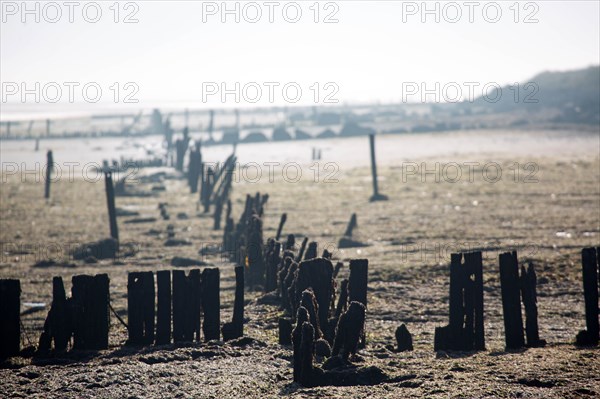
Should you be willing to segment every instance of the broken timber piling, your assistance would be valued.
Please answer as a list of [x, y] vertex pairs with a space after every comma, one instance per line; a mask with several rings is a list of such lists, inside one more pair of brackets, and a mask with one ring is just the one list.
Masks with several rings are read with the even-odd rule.
[[[434, 351], [447, 350], [457, 351], [466, 350], [485, 350], [483, 298], [482, 257], [481, 252], [462, 253], [451, 254], [449, 300], [449, 325], [442, 327], [436, 327], [435, 331], [434, 346]], [[464, 255], [464, 264], [462, 261]]]

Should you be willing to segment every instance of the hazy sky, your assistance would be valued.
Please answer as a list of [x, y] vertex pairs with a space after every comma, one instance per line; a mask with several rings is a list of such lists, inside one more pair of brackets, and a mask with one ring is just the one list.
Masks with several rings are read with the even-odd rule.
[[[126, 82], [134, 82], [140, 90], [134, 95], [143, 105], [168, 102], [213, 107], [222, 103], [218, 94], [202, 99], [203, 82], [227, 83], [230, 88], [240, 81], [240, 91], [246, 83], [255, 82], [264, 88], [258, 104], [268, 105], [268, 89], [263, 82], [279, 82], [273, 97], [276, 105], [286, 105], [281, 88], [285, 83], [296, 82], [303, 91], [298, 104], [314, 103], [315, 81], [320, 85], [319, 103], [337, 86], [340, 90], [331, 96], [341, 102], [402, 101], [403, 82], [424, 82], [431, 87], [434, 83], [495, 82], [502, 84], [525, 81], [540, 71], [574, 69], [600, 63], [599, 1], [548, 1], [526, 2], [498, 2], [483, 8], [488, 2], [476, 2], [470, 23], [468, 2], [438, 3], [440, 21], [436, 23], [434, 14], [426, 15], [427, 21], [422, 22], [422, 2], [380, 1], [353, 1], [319, 2], [319, 23], [314, 22], [314, 1], [298, 2], [302, 14], [298, 23], [286, 22], [283, 12], [290, 21], [295, 15], [296, 5], [282, 0], [273, 10], [274, 23], [269, 22], [269, 7], [262, 1], [249, 5], [239, 2], [240, 23], [236, 23], [233, 15], [228, 15], [225, 24], [221, 20], [221, 2], [153, 1], [120, 2], [119, 23], [114, 22], [113, 2], [98, 2], [102, 15], [96, 24], [83, 19], [83, 2], [73, 10], [74, 23], [69, 22], [68, 7], [61, 6], [62, 17], [55, 24], [56, 9], [40, 6], [40, 23], [35, 22], [35, 15], [23, 15], [20, 2], [2, 2], [0, 60], [1, 82], [26, 82], [31, 88], [34, 82], [77, 82], [82, 84], [96, 81], [103, 91], [100, 103], [113, 101], [110, 85], [119, 81], [121, 96], [133, 91], [122, 88]], [[91, 20], [95, 18], [95, 6], [87, 6], [86, 17]], [[250, 105], [244, 98], [255, 98], [257, 93], [251, 90], [241, 100], [241, 105]], [[257, 24], [248, 22], [256, 16], [257, 4], [263, 15]], [[323, 19], [331, 13], [338, 23], [324, 23]], [[122, 23], [131, 12], [138, 23]], [[75, 88], [75, 102], [82, 102], [81, 90]], [[488, 22], [496, 17], [497, 4], [502, 13], [497, 23]], [[224, 105], [237, 106], [231, 94]], [[216, 15], [202, 14], [214, 7], [219, 8]], [[457, 17], [457, 9], [463, 14], [455, 24], [448, 21]], [[524, 23], [526, 16], [539, 22]], [[66, 86], [60, 100], [67, 100]], [[227, 6], [233, 10], [236, 2], [229, 1]], [[427, 2], [430, 9], [435, 7], [434, 2]], [[323, 86], [332, 81], [336, 86]]]

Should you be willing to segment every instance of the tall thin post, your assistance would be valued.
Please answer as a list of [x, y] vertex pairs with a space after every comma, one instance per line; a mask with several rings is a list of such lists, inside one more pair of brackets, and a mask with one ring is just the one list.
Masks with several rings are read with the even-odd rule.
[[47, 165], [46, 169], [45, 186], [45, 197], [46, 199], [50, 198], [50, 193], [51, 177], [53, 169], [53, 154], [51, 150], [50, 149], [47, 153]]
[[504, 253], [499, 255], [500, 267], [501, 293], [502, 297], [504, 322], [505, 328], [505, 340], [507, 349], [517, 349], [525, 347], [519, 290], [519, 270], [516, 250], [511, 253]]
[[114, 188], [112, 178], [112, 171], [105, 171], [105, 182], [107, 201], [111, 237], [118, 242], [119, 238], [117, 222], [116, 216], [115, 199]]
[[374, 201], [387, 200], [386, 196], [379, 193], [378, 186], [378, 181], [376, 160], [375, 153], [375, 138], [374, 134], [369, 135], [370, 150], [371, 168], [372, 174], [373, 194], [370, 199], [370, 201]]
[[582, 268], [585, 305], [586, 326], [587, 330], [579, 333], [577, 337], [577, 343], [580, 345], [597, 345], [599, 341], [599, 307], [598, 302], [599, 298], [598, 287], [598, 256], [596, 248], [584, 248], [582, 251]]
[[205, 268], [202, 273], [202, 306], [204, 313], [204, 322], [202, 327], [204, 335], [206, 341], [215, 340], [219, 340], [220, 336], [220, 273], [218, 268]]

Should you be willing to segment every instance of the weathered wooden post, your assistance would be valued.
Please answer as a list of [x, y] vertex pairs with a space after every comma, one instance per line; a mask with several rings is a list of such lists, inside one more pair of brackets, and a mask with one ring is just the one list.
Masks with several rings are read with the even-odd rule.
[[18, 355], [20, 351], [20, 296], [21, 292], [20, 285], [20, 281], [15, 279], [0, 279], [0, 359]]
[[434, 350], [485, 350], [483, 292], [482, 259], [481, 252], [472, 252], [470, 253], [459, 253], [451, 254], [449, 300], [449, 322], [447, 326], [435, 328]]
[[521, 297], [525, 309], [526, 319], [526, 329], [527, 347], [539, 347], [545, 345], [545, 341], [540, 340], [539, 336], [537, 302], [537, 292], [536, 290], [537, 278], [533, 264], [530, 261], [527, 270], [523, 265], [521, 268], [520, 283]]
[[149, 271], [147, 272], [136, 272], [128, 274], [128, 321], [129, 338], [128, 343], [134, 345], [148, 345], [154, 342], [155, 312], [155, 301], [154, 278], [153, 272]]
[[47, 163], [46, 167], [45, 186], [45, 197], [46, 199], [50, 198], [51, 174], [52, 176], [53, 167], [54, 163], [53, 158], [53, 154], [51, 150], [50, 149], [47, 153]]
[[233, 314], [232, 322], [224, 324], [222, 330], [223, 340], [226, 341], [244, 336], [243, 335], [244, 303], [244, 266], [235, 266], [235, 275], [236, 281]]
[[203, 186], [204, 194], [203, 204], [204, 208], [204, 213], [208, 213], [210, 209], [210, 205], [211, 201], [210, 200], [214, 184], [215, 171], [209, 166], [207, 170], [206, 178]]
[[367, 307], [367, 297], [368, 275], [368, 259], [350, 259], [349, 269], [350, 271], [348, 287], [349, 302], [358, 301]]
[[173, 329], [173, 342], [184, 342], [186, 337], [186, 330], [185, 326], [186, 318], [186, 287], [187, 283], [186, 279], [185, 272], [181, 270], [173, 270], [172, 275], [173, 281], [172, 286], [173, 290], [172, 307]]
[[348, 360], [350, 354], [356, 353], [358, 348], [361, 337], [364, 336], [364, 327], [366, 310], [364, 304], [357, 302], [351, 302], [348, 309], [340, 318], [338, 322], [332, 353], [333, 356], [341, 356], [343, 360]]
[[305, 237], [303, 240], [297, 256], [295, 260], [297, 264], [298, 263], [301, 262], [303, 259], [305, 249], [308, 242], [308, 237]]
[[195, 150], [190, 153], [188, 168], [188, 184], [190, 188], [190, 193], [196, 193], [198, 190], [198, 184], [202, 161], [201, 150], [201, 142], [196, 142]]
[[[291, 334], [292, 338], [293, 350], [293, 380], [296, 382], [300, 382], [300, 376], [302, 373], [302, 362], [300, 348], [301, 348], [302, 334], [302, 327], [304, 323], [309, 321], [309, 317], [308, 312], [303, 306], [298, 309], [296, 320], [296, 326]], [[312, 368], [312, 361], [311, 366]]]
[[194, 341], [194, 334], [199, 341], [200, 329], [200, 317], [202, 300], [201, 293], [201, 278], [199, 269], [190, 270], [188, 277], [183, 270], [173, 270], [172, 274], [173, 280], [173, 342], [190, 342]]
[[[472, 274], [474, 278], [472, 284], [473, 284], [472, 301], [473, 301], [474, 321], [473, 339], [472, 344], [474, 350], [485, 350], [484, 317], [484, 305], [483, 282], [483, 274], [482, 253], [478, 250], [477, 252], [464, 253], [465, 265], [467, 269], [467, 273]], [[466, 278], [470, 280], [470, 275]]]
[[113, 182], [112, 177], [112, 172], [107, 170], [105, 173], [105, 185], [107, 201], [111, 237], [118, 242], [119, 238], [116, 213], [115, 202], [115, 198]]
[[66, 350], [72, 332], [71, 319], [66, 297], [63, 281], [61, 277], [53, 277], [53, 297], [51, 307], [44, 324], [44, 330], [40, 337], [38, 351], [43, 353], [50, 350], [51, 344], [54, 340], [54, 347], [56, 352], [62, 352]]
[[384, 195], [379, 193], [378, 186], [378, 181], [376, 160], [375, 153], [375, 134], [369, 134], [370, 152], [371, 165], [373, 189], [373, 194], [370, 198], [370, 202], [385, 200], [389, 199]]
[[331, 263], [328, 259], [318, 258], [314, 258], [300, 263], [295, 282], [295, 294], [294, 303], [292, 309], [294, 310], [299, 307], [303, 292], [308, 288], [312, 288], [318, 304], [318, 317], [320, 325], [324, 326], [328, 326], [328, 318], [330, 305], [333, 292], [333, 267]]
[[582, 346], [594, 346], [598, 344], [599, 340], [599, 307], [598, 302], [599, 296], [598, 287], [600, 275], [598, 269], [600, 261], [600, 248], [595, 248], [591, 247], [582, 249], [582, 272], [585, 304], [586, 330], [580, 331], [577, 336], [576, 343]]
[[168, 270], [157, 271], [157, 313], [156, 336], [155, 344], [160, 345], [169, 344], [171, 340], [171, 272]]
[[521, 311], [519, 281], [519, 272], [517, 255], [516, 250], [512, 252], [503, 253], [499, 255], [500, 269], [501, 291], [502, 297], [506, 347], [508, 349], [517, 349], [525, 347], [522, 317]]
[[451, 253], [449, 300], [449, 340], [448, 344], [451, 349], [457, 349], [461, 348], [464, 318], [464, 301], [463, 297], [464, 283], [462, 264], [462, 253]]
[[[368, 275], [368, 259], [352, 259], [350, 261], [349, 268], [350, 272], [348, 286], [348, 302], [358, 302], [364, 305], [365, 309], [367, 306], [367, 297]], [[360, 346], [363, 347], [366, 345], [366, 337], [364, 329], [360, 338]]]
[[215, 340], [219, 340], [220, 336], [220, 273], [218, 268], [205, 268], [202, 273], [202, 306], [204, 314], [204, 320], [202, 328], [203, 330], [205, 341]]
[[265, 292], [271, 292], [277, 289], [277, 267], [281, 260], [280, 256], [281, 250], [281, 242], [273, 242], [273, 246], [271, 251], [267, 253], [266, 259], [267, 263], [266, 265], [265, 288]]
[[99, 274], [94, 276], [86, 275], [81, 275], [73, 276], [72, 281], [72, 289], [73, 323], [74, 349], [95, 350], [108, 348], [108, 334], [110, 321], [109, 306], [109, 279], [107, 274]]
[[283, 227], [287, 219], [287, 214], [285, 213], [284, 212], [281, 216], [280, 222], [278, 227], [276, 235], [275, 240], [278, 241], [280, 240]]
[[305, 254], [304, 259], [305, 260], [313, 259], [317, 257], [318, 245], [318, 243], [313, 241], [308, 244], [308, 247]]
[[309, 387], [314, 385], [313, 377], [314, 373], [313, 367], [314, 353], [314, 327], [308, 322], [303, 322], [301, 340], [299, 351], [300, 368], [299, 373], [299, 382], [304, 386]]

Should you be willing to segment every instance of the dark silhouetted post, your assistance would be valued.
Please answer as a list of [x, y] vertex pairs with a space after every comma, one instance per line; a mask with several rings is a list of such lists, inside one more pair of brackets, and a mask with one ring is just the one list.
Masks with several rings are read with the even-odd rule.
[[350, 271], [348, 288], [349, 302], [356, 301], [361, 303], [367, 307], [367, 296], [368, 274], [368, 259], [350, 259], [349, 269]]
[[20, 281], [15, 279], [0, 279], [0, 359], [18, 355], [20, 351], [20, 296], [21, 292], [20, 285]]
[[110, 320], [109, 307], [109, 279], [107, 274], [99, 274], [95, 276], [83, 275], [72, 276], [72, 298], [74, 349], [93, 350], [108, 349], [108, 336]]
[[582, 249], [582, 267], [583, 283], [585, 303], [586, 330], [579, 332], [576, 343], [579, 345], [590, 346], [597, 345], [599, 341], [599, 307], [598, 303], [599, 297], [598, 287], [599, 281], [599, 273], [598, 268], [600, 259], [598, 259], [600, 253], [600, 249], [591, 247]]
[[366, 310], [364, 304], [357, 302], [351, 302], [347, 311], [341, 316], [336, 329], [336, 333], [332, 353], [333, 356], [341, 356], [344, 360], [348, 360], [350, 354], [356, 353], [358, 348], [359, 342], [364, 333], [365, 314]]
[[287, 214], [285, 213], [284, 212], [281, 216], [280, 222], [278, 227], [276, 236], [275, 240], [278, 241], [280, 240], [281, 235], [283, 227], [287, 219]]
[[333, 293], [333, 267], [331, 263], [328, 259], [318, 258], [314, 258], [300, 263], [295, 284], [295, 296], [293, 309], [297, 309], [300, 303], [302, 297], [302, 293], [308, 288], [312, 288], [318, 304], [318, 317], [320, 325], [324, 326], [328, 326], [328, 318], [331, 300]]
[[[468, 273], [473, 275], [473, 292], [472, 296], [474, 315], [473, 349], [478, 350], [485, 350], [484, 317], [484, 305], [483, 282], [483, 274], [482, 253], [478, 251], [464, 254], [466, 267]], [[470, 280], [469, 276], [466, 278]]]
[[314, 328], [308, 321], [302, 324], [302, 330], [301, 341], [299, 351], [300, 368], [298, 372], [299, 374], [299, 382], [304, 386], [309, 387], [315, 385], [313, 378], [314, 373], [313, 369], [314, 351]]
[[111, 171], [105, 171], [105, 183], [107, 202], [111, 237], [118, 242], [119, 238], [117, 222], [116, 214], [114, 189]]
[[52, 175], [54, 161], [53, 160], [53, 154], [51, 150], [50, 149], [47, 153], [46, 178], [45, 176], [45, 197], [46, 199], [50, 198], [51, 174]]
[[160, 345], [169, 344], [171, 339], [171, 272], [168, 270], [157, 271], [157, 314], [156, 335], [156, 339], [155, 341], [156, 345]]
[[302, 261], [303, 257], [308, 241], [308, 237], [305, 237], [303, 240], [297, 256], [295, 261], [298, 263], [301, 261]]
[[370, 199], [370, 201], [379, 201], [389, 199], [384, 195], [380, 194], [378, 188], [378, 181], [376, 160], [375, 153], [375, 138], [374, 134], [369, 135], [370, 150], [371, 166], [372, 176], [373, 190], [373, 194]]
[[202, 328], [203, 330], [205, 341], [215, 340], [219, 340], [220, 336], [220, 273], [218, 268], [205, 268], [202, 273], [202, 306], [204, 313], [204, 320]]
[[522, 317], [521, 312], [519, 281], [519, 272], [517, 255], [516, 251], [500, 254], [499, 258], [500, 264], [500, 271], [501, 289], [505, 330], [506, 349], [517, 349], [525, 347]]
[[128, 343], [135, 345], [147, 345], [154, 342], [155, 312], [155, 302], [154, 279], [153, 272], [141, 272], [129, 273], [128, 278], [128, 320], [129, 338]]
[[201, 288], [200, 269], [190, 270], [188, 277], [183, 270], [174, 270], [172, 274], [173, 280], [173, 338], [174, 342], [192, 342], [195, 334], [198, 341], [200, 333]]
[[526, 317], [526, 330], [527, 346], [532, 347], [536, 347], [545, 346], [545, 341], [539, 339], [538, 317], [537, 304], [537, 293], [536, 289], [537, 279], [533, 263], [530, 262], [527, 269], [523, 266], [521, 268], [520, 285], [522, 301], [525, 309]]
[[305, 254], [304, 259], [305, 260], [313, 259], [317, 257], [318, 245], [318, 243], [313, 241], [308, 244], [308, 247]]
[[244, 266], [235, 266], [235, 275], [236, 281], [233, 314], [232, 322], [224, 325], [222, 329], [223, 339], [225, 341], [241, 337], [243, 336], [244, 303]]

